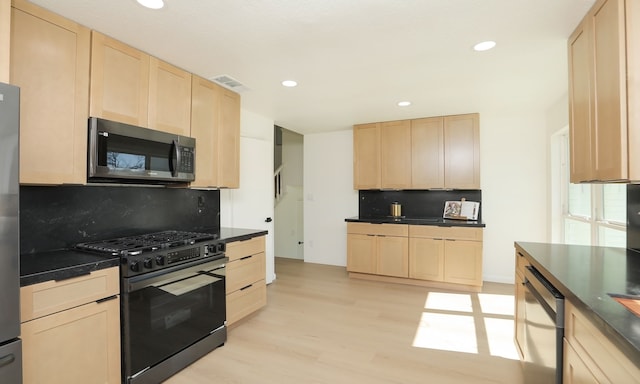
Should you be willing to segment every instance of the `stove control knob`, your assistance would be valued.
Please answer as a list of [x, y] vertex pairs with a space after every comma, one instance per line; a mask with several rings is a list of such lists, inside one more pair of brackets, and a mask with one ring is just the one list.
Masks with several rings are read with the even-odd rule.
[[165, 264], [165, 257], [163, 255], [159, 255], [155, 257], [156, 264], [161, 266]]
[[143, 262], [145, 268], [150, 269], [153, 267], [153, 260], [150, 258], [145, 258]]
[[131, 261], [129, 266], [131, 271], [136, 272], [138, 272], [140, 270], [140, 266], [138, 262], [136, 261]]

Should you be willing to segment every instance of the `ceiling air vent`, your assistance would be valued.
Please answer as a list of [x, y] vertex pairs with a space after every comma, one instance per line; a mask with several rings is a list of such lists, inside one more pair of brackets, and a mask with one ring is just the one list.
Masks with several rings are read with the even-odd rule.
[[228, 75], [220, 75], [218, 76], [214, 76], [211, 80], [227, 88], [239, 93], [244, 91], [248, 91], [250, 89], [237, 80]]

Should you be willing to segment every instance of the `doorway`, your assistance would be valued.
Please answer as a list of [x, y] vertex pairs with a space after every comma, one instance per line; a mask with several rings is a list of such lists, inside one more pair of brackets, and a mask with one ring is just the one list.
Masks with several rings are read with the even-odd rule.
[[278, 126], [274, 126], [274, 219], [275, 223], [274, 234], [274, 241], [275, 257], [304, 260], [303, 229], [303, 135], [294, 132]]

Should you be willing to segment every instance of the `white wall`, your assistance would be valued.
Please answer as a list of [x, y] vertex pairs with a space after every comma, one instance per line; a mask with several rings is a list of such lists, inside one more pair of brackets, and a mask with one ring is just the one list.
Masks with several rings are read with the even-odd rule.
[[[483, 219], [485, 223], [483, 275], [484, 280], [509, 283], [514, 282], [514, 241], [546, 241], [547, 209], [547, 131], [544, 113], [525, 113], [518, 111], [503, 111], [492, 113], [480, 111], [482, 204]], [[343, 219], [358, 214], [358, 192], [353, 190], [352, 153], [352, 131], [344, 131], [306, 135], [304, 139], [305, 237], [305, 261], [310, 262], [346, 266], [346, 224]]]
[[484, 232], [483, 267], [483, 280], [488, 281], [513, 283], [515, 266], [514, 241], [546, 241], [546, 227], [548, 219], [547, 202], [548, 181], [547, 176], [547, 139], [544, 113], [502, 112], [496, 113], [480, 113], [481, 145], [481, 167], [482, 213], [486, 227]]
[[346, 225], [344, 218], [358, 215], [358, 192], [353, 189], [353, 145], [352, 130], [315, 134], [308, 134], [304, 136], [304, 261], [308, 262], [342, 266], [346, 266]]
[[272, 179], [273, 171], [273, 134], [274, 120], [265, 117], [243, 109], [241, 113], [240, 164], [240, 189], [224, 189], [220, 191], [221, 217], [221, 227], [229, 227], [268, 230], [266, 241], [266, 280], [269, 284], [275, 279], [274, 262], [274, 235], [273, 222], [267, 223], [265, 219], [274, 215], [273, 183]]

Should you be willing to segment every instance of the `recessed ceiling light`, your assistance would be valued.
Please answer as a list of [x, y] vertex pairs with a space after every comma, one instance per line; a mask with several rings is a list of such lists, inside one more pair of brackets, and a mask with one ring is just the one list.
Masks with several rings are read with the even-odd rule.
[[410, 106], [411, 104], [411, 102], [409, 101], [401, 101], [397, 103], [398, 106], [403, 107]]
[[491, 49], [495, 47], [496, 46], [496, 42], [494, 41], [486, 41], [478, 43], [472, 48], [476, 51], [486, 51]]
[[164, 1], [162, 0], [137, 0], [138, 3], [145, 7], [152, 9], [160, 9], [164, 7]]
[[297, 82], [293, 80], [284, 80], [286, 81], [282, 81], [282, 85], [286, 87], [293, 87], [297, 86]]

